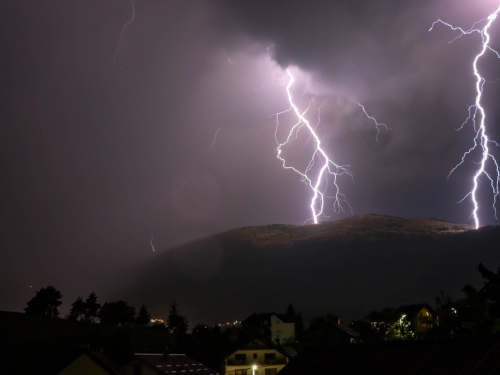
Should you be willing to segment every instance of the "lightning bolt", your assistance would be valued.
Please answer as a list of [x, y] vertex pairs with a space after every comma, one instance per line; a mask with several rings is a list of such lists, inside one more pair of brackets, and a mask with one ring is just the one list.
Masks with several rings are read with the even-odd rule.
[[121, 32], [118, 45], [113, 57], [113, 61], [115, 69], [118, 73], [117, 64], [117, 62], [118, 54], [121, 48], [126, 30], [129, 25], [134, 22], [135, 18], [135, 7], [134, 0], [130, 0], [131, 10], [131, 17], [128, 22], [124, 25], [121, 31]]
[[[497, 198], [499, 194], [500, 174], [499, 166], [495, 158], [490, 152], [489, 146], [492, 144], [498, 146], [497, 143], [489, 138], [486, 131], [486, 113], [481, 103], [484, 84], [485, 80], [480, 74], [477, 66], [478, 62], [488, 51], [492, 52], [500, 59], [500, 53], [489, 46], [490, 38], [488, 30], [497, 17], [500, 10], [500, 5], [498, 9], [487, 17], [475, 22], [470, 29], [466, 30], [459, 27], [455, 27], [450, 24], [439, 19], [433, 23], [429, 31], [432, 31], [436, 24], [440, 23], [450, 28], [455, 31], [459, 30], [460, 34], [449, 43], [451, 43], [465, 35], [469, 35], [473, 33], [477, 33], [481, 36], [482, 44], [481, 50], [474, 59], [473, 64], [473, 71], [476, 78], [476, 93], [475, 105], [469, 106], [467, 118], [458, 130], [462, 129], [465, 124], [472, 121], [476, 134], [474, 138], [474, 145], [467, 151], [463, 155], [460, 161], [451, 171], [448, 177], [461, 165], [464, 164], [466, 158], [475, 150], [479, 148], [482, 154], [481, 161], [478, 163], [479, 167], [476, 171], [473, 178], [473, 188], [459, 202], [463, 202], [466, 198], [471, 197], [473, 205], [472, 217], [474, 218], [476, 229], [479, 228], [480, 224], [478, 216], [479, 206], [477, 199], [477, 191], [480, 177], [484, 175], [490, 182], [493, 194], [493, 209], [497, 219], [496, 204]], [[494, 174], [489, 173], [486, 169], [486, 163], [491, 160], [495, 167]], [[483, 22], [487, 22], [483, 28], [477, 28], [477, 25]]]
[[153, 252], [155, 252], [155, 248], [153, 243], [154, 237], [154, 235], [152, 231], [151, 232], [150, 246], [151, 246]]
[[210, 148], [209, 153], [212, 150], [216, 141], [217, 136], [219, 132], [222, 128], [218, 128], [214, 136], [213, 141]]
[[[347, 165], [339, 165], [332, 161], [322, 147], [320, 139], [316, 133], [315, 129], [305, 117], [310, 105], [305, 111], [301, 112], [294, 102], [292, 93], [293, 89], [294, 77], [288, 69], [286, 71], [289, 77], [289, 81], [286, 90], [290, 107], [289, 109], [276, 114], [276, 129], [275, 136], [278, 144], [277, 151], [277, 158], [281, 160], [282, 164], [285, 169], [291, 169], [300, 175], [303, 181], [308, 185], [312, 192], [312, 196], [310, 207], [312, 214], [312, 219], [314, 223], [318, 223], [319, 216], [323, 215], [325, 198], [333, 198], [335, 211], [345, 211], [344, 206], [348, 206], [352, 213], [352, 208], [343, 193], [341, 193], [337, 180], [339, 176], [346, 175], [353, 178], [352, 174], [349, 170]], [[282, 155], [283, 147], [288, 146], [297, 136], [302, 127], [305, 127], [313, 140], [314, 146], [314, 150], [307, 168], [303, 171], [288, 165]], [[281, 143], [277, 139], [277, 134], [279, 125], [279, 115], [292, 111], [299, 120], [291, 129], [285, 141]], [[333, 176], [334, 193], [333, 197], [327, 196], [326, 193], [329, 183], [328, 176]], [[311, 172], [316, 161], [319, 161], [321, 165], [319, 171], [315, 177], [310, 177]]]
[[368, 118], [374, 122], [377, 132], [375, 139], [375, 140], [378, 144], [378, 138], [380, 134], [380, 129], [383, 128], [387, 131], [392, 130], [387, 125], [383, 123], [379, 123], [376, 119], [368, 114], [365, 108], [361, 103], [357, 102], [356, 102], [366, 116]]

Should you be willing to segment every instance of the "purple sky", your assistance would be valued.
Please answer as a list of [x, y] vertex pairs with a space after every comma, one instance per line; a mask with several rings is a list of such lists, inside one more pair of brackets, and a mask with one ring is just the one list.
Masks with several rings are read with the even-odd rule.
[[[299, 224], [310, 218], [310, 192], [293, 171], [284, 170], [276, 156], [275, 113], [288, 109], [286, 94], [287, 66], [297, 77], [295, 92], [297, 103], [304, 110], [312, 99], [311, 120], [317, 121], [317, 107], [325, 100], [318, 129], [324, 148], [335, 162], [349, 165], [355, 179], [342, 176], [337, 182], [351, 204], [354, 215], [373, 213], [406, 217], [431, 217], [470, 224], [471, 202], [457, 203], [471, 189], [471, 177], [480, 155], [475, 154], [447, 180], [448, 173], [472, 144], [474, 131], [470, 123], [460, 132], [455, 131], [467, 116], [467, 106], [474, 103], [475, 92], [471, 64], [481, 45], [478, 33], [449, 43], [458, 34], [440, 24], [429, 34], [428, 29], [438, 17], [466, 29], [495, 10], [499, 1], [426, 0], [272, 1], [205, 1], [135, 0], [135, 21], [130, 0], [18, 0], [0, 2], [0, 159], [2, 174], [1, 195], [0, 310], [21, 311], [36, 289], [52, 284], [63, 292], [66, 309], [77, 296], [96, 291], [102, 301], [119, 297], [112, 282], [123, 270], [156, 256], [150, 245], [151, 235], [157, 252], [202, 236], [242, 226], [278, 223]], [[500, 82], [500, 62], [491, 52], [479, 65], [488, 82], [484, 90], [484, 105], [489, 113], [490, 136], [499, 140]], [[496, 225], [488, 180], [482, 178], [480, 223]], [[295, 165], [308, 165], [305, 135], [287, 153]], [[364, 104], [368, 113], [392, 129], [382, 133], [377, 145], [373, 125], [363, 114], [356, 102]], [[496, 24], [491, 28], [492, 46], [500, 50], [500, 26]], [[330, 221], [344, 217], [327, 202], [326, 211]], [[290, 115], [283, 115], [280, 135], [295, 119]]]

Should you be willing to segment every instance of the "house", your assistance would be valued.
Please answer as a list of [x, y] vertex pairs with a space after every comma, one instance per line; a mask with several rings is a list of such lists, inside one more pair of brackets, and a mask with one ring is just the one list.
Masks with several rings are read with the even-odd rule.
[[212, 375], [220, 375], [220, 374], [185, 354], [172, 354], [150, 353], [136, 353], [133, 360], [126, 364], [123, 368], [128, 375], [148, 375], [169, 374], [184, 375], [182, 374]]
[[102, 353], [97, 351], [86, 350], [60, 371], [57, 375], [85, 375], [89, 374], [102, 375], [128, 375], [128, 373]]
[[259, 335], [268, 338], [277, 345], [282, 345], [288, 343], [293, 343], [295, 339], [295, 322], [291, 318], [284, 314], [268, 313], [255, 314], [255, 313], [241, 322], [244, 329], [255, 329]]
[[454, 374], [472, 375], [487, 374], [500, 374], [500, 335], [477, 338], [448, 339], [436, 340], [393, 341], [377, 344], [349, 345], [321, 348], [315, 348], [302, 352], [284, 368], [280, 375], [322, 375], [341, 374], [345, 375], [358, 374], [408, 375], [421, 374], [431, 375]]
[[303, 348], [312, 347], [324, 347], [348, 344], [352, 343], [352, 342], [361, 335], [352, 329], [340, 323], [340, 319], [337, 318], [333, 320], [325, 318], [321, 318], [298, 336], [297, 339], [298, 344]]
[[439, 326], [439, 319], [438, 315], [434, 309], [430, 305], [426, 304], [412, 304], [414, 305], [400, 306], [396, 311], [397, 316], [404, 317], [408, 321], [412, 323], [413, 329], [416, 335], [421, 334], [426, 332], [431, 329], [435, 328]]
[[295, 353], [291, 347], [285, 350], [278, 346], [260, 339], [254, 339], [236, 350], [225, 358], [225, 375], [274, 375], [281, 371], [289, 362], [289, 357]]

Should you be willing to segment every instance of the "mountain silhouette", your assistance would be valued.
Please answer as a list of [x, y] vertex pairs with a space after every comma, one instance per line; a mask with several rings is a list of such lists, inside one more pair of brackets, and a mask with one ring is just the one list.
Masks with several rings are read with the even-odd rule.
[[209, 236], [166, 250], [150, 261], [134, 268], [125, 288], [125, 296], [136, 305], [145, 303], [154, 316], [166, 317], [171, 303], [175, 299], [182, 313], [188, 317], [192, 328], [198, 322], [210, 323], [242, 320], [254, 312], [284, 312], [290, 302], [308, 319], [329, 312], [344, 318], [363, 317], [371, 310], [423, 302], [432, 304], [442, 290], [456, 299], [462, 298], [461, 289], [467, 282], [481, 287], [482, 279], [477, 267], [480, 262], [490, 269], [496, 269], [500, 264], [500, 226], [490, 226], [475, 230], [471, 225], [450, 223], [435, 219], [412, 219], [375, 215], [363, 215], [317, 224], [298, 226], [276, 224], [235, 229]]

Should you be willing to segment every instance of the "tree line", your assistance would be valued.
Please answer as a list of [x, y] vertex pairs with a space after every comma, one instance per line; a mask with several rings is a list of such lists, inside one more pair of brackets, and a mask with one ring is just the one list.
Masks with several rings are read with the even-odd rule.
[[[416, 335], [416, 327], [412, 327], [412, 322], [400, 314], [395, 313], [395, 309], [388, 308], [380, 311], [373, 311], [365, 318], [347, 324], [361, 334], [360, 341], [366, 343], [393, 340], [410, 340], [428, 337], [465, 337], [500, 333], [500, 266], [496, 273], [479, 264], [478, 269], [485, 282], [484, 286], [479, 290], [469, 284], [464, 286], [462, 290], [466, 298], [455, 302], [443, 292], [435, 299], [439, 318], [439, 325]], [[151, 315], [143, 303], [137, 315], [135, 308], [124, 301], [107, 302], [102, 305], [97, 301], [97, 295], [93, 292], [85, 299], [79, 296], [72, 306], [67, 319], [82, 322], [98, 322], [110, 325], [148, 325], [151, 319]], [[52, 286], [40, 289], [24, 309], [27, 314], [42, 315], [56, 317], [60, 315], [58, 308], [62, 303], [62, 293]], [[175, 300], [170, 307], [170, 311], [166, 325], [158, 325], [158, 329], [166, 329], [170, 333], [185, 334], [188, 330], [188, 321], [179, 311]], [[216, 325], [212, 327], [202, 323], [193, 328], [193, 336], [199, 339], [220, 335], [220, 328]], [[296, 337], [305, 329], [301, 313], [296, 311], [291, 303], [287, 309], [287, 314], [295, 323]], [[331, 313], [323, 316], [312, 319], [310, 326], [319, 319], [338, 321]], [[237, 337], [247, 339], [255, 333], [239, 330]]]
[[403, 315], [395, 313], [395, 309], [387, 308], [377, 311], [371, 311], [364, 319], [351, 322], [350, 327], [361, 334], [359, 341], [366, 343], [372, 343], [395, 340], [411, 340], [429, 338], [445, 338], [482, 336], [494, 334], [500, 334], [500, 266], [496, 273], [487, 269], [481, 262], [477, 268], [485, 281], [483, 287], [478, 290], [470, 284], [465, 285], [461, 291], [466, 295], [463, 299], [456, 301], [442, 291], [435, 301], [436, 309], [439, 319], [439, 324], [427, 330], [423, 333], [417, 333], [416, 327]]
[[[121, 300], [113, 302], [107, 302], [102, 305], [97, 301], [98, 297], [94, 291], [84, 300], [80, 295], [72, 304], [67, 320], [92, 323], [99, 322], [103, 324], [124, 326], [127, 325], [136, 325], [147, 326], [151, 321], [151, 315], [144, 304], [142, 304], [137, 315], [135, 307], [131, 306], [128, 302]], [[59, 317], [60, 313], [58, 308], [62, 303], [63, 294], [53, 286], [48, 286], [37, 291], [34, 297], [29, 301], [24, 309], [26, 314], [31, 315], [39, 315], [51, 317]], [[185, 316], [180, 314], [177, 303], [175, 301], [171, 304], [166, 328], [171, 333], [177, 333], [182, 334], [188, 332], [188, 322]], [[159, 328], [166, 327], [161, 324], [157, 324]]]

